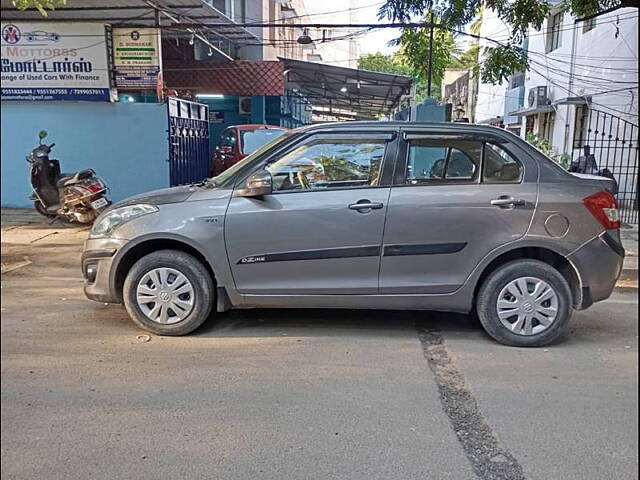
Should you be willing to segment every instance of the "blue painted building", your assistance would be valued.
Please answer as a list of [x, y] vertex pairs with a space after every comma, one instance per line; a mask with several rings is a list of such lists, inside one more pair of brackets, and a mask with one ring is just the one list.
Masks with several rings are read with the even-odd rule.
[[[210, 154], [221, 131], [232, 124], [265, 123], [294, 127], [307, 122], [298, 118], [301, 111], [309, 121], [311, 114], [299, 106], [282, 112], [293, 103], [280, 96], [284, 89], [283, 70], [274, 51], [267, 54], [267, 47], [255, 46], [258, 36], [226, 17], [226, 33], [233, 29], [233, 40], [221, 42], [215, 34], [192, 34], [190, 29], [179, 27], [182, 22], [189, 23], [199, 16], [210, 18], [221, 13], [210, 1], [190, 9], [190, 19], [165, 14], [170, 8], [157, 9], [153, 16], [153, 7], [143, 0], [133, 0], [126, 5], [101, 8], [87, 1], [79, 0], [70, 8], [60, 7], [43, 18], [38, 11], [2, 7], [2, 78], [1, 206], [31, 207], [29, 169], [25, 157], [38, 143], [38, 131], [48, 130], [47, 142], [56, 142], [51, 158], [59, 159], [64, 173], [92, 167], [111, 189], [110, 198], [117, 201], [134, 194], [200, 179], [210, 171]], [[127, 44], [127, 56], [140, 49], [145, 54], [137, 60], [162, 59], [147, 67], [153, 74], [143, 71], [138, 84], [135, 69], [123, 75], [117, 46], [135, 40], [134, 47]], [[209, 107], [205, 110], [188, 101], [180, 101], [179, 113], [157, 99], [168, 96], [192, 99]], [[238, 94], [250, 97], [250, 109], [245, 114], [240, 107], [242, 97]], [[36, 44], [29, 32], [50, 32]], [[258, 15], [263, 9], [254, 2], [247, 14]], [[197, 93], [222, 92], [211, 99], [200, 98]], [[124, 28], [123, 14], [133, 18], [130, 28]], [[82, 52], [78, 62], [65, 52]], [[191, 75], [208, 71], [209, 75]], [[229, 75], [214, 76], [218, 71]], [[142, 30], [141, 22], [150, 29]]]
[[169, 186], [168, 140], [167, 131], [168, 121], [166, 104], [137, 103], [69, 102], [54, 102], [3, 102], [1, 110], [1, 206], [32, 206], [29, 196], [31, 192], [29, 177], [29, 166], [24, 157], [38, 144], [38, 132], [45, 129], [49, 134], [47, 143], [55, 142], [52, 157], [60, 160], [62, 171], [69, 172], [92, 167], [111, 188], [110, 197], [116, 201], [137, 193]]

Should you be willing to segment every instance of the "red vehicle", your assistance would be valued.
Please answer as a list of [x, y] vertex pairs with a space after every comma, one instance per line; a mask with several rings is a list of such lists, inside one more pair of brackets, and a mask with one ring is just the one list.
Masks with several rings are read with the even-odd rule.
[[218, 175], [228, 168], [241, 160], [251, 153], [267, 143], [285, 133], [288, 129], [284, 127], [254, 124], [243, 124], [229, 127], [222, 131], [219, 137], [213, 156], [213, 174]]

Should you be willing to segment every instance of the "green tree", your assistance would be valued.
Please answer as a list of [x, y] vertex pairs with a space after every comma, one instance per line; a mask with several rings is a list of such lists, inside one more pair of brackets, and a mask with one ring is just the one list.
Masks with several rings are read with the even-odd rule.
[[[399, 51], [394, 54], [386, 55], [381, 53], [369, 54], [360, 57], [358, 64], [358, 68], [360, 69], [406, 76], [413, 78], [414, 83], [416, 87], [416, 101], [420, 104], [426, 97], [426, 86], [425, 75], [419, 75], [415, 74], [413, 69], [407, 62], [406, 57]], [[433, 92], [437, 98], [440, 98], [440, 87], [434, 83]]]
[[[427, 95], [427, 83], [429, 75], [429, 50], [430, 44], [429, 29], [425, 28], [417, 29], [404, 29], [400, 37], [391, 43], [400, 47], [396, 54], [386, 55], [379, 53], [366, 55], [360, 58], [357, 68], [401, 75], [409, 76], [414, 79], [416, 86], [416, 101], [421, 102]], [[452, 65], [455, 42], [451, 33], [445, 30], [440, 29], [434, 31], [433, 43], [432, 72], [432, 97], [437, 99], [441, 98], [441, 82], [444, 75], [444, 70]]]
[[390, 55], [386, 55], [379, 52], [378, 53], [365, 55], [359, 58], [358, 63], [358, 68], [365, 70], [388, 73], [413, 77], [413, 73], [412, 69], [407, 63], [405, 58], [400, 52]]
[[444, 75], [444, 70], [449, 67], [453, 57], [452, 53], [455, 47], [455, 43], [452, 34], [446, 30], [438, 29], [433, 32], [432, 61], [431, 72], [429, 70], [430, 29], [426, 28], [408, 29], [403, 29], [401, 36], [394, 42], [401, 47], [402, 54], [406, 58], [406, 62], [411, 68], [414, 75], [426, 83], [431, 73], [432, 85], [432, 96], [439, 99], [441, 82]]
[[42, 16], [47, 17], [48, 15], [47, 10], [55, 10], [56, 5], [57, 6], [66, 4], [66, 0], [12, 0], [13, 5], [20, 10], [36, 9], [40, 12]]
[[[528, 60], [524, 52], [516, 48], [527, 35], [530, 28], [540, 30], [551, 9], [551, 3], [546, 0], [469, 0], [465, 1], [453, 0], [386, 0], [379, 10], [379, 18], [397, 22], [410, 22], [417, 18], [426, 19], [429, 11], [434, 10], [439, 20], [435, 23], [440, 23], [452, 31], [461, 30], [480, 15], [484, 6], [495, 11], [510, 29], [510, 39], [505, 43], [486, 46], [480, 68], [482, 80], [489, 83], [499, 83], [513, 74], [528, 68]], [[584, 17], [621, 4], [635, 3], [630, 0], [564, 0], [561, 5], [564, 10], [579, 18]], [[416, 44], [416, 49], [420, 50], [422, 41], [420, 36], [407, 37], [409, 41]], [[415, 32], [423, 29], [411, 29]]]

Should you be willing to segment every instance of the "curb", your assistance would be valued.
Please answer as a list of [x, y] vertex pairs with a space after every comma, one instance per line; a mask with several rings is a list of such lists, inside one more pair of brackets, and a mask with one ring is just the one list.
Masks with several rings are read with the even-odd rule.
[[619, 281], [626, 282], [630, 282], [637, 283], [638, 279], [638, 270], [636, 269], [623, 269], [619, 278]]
[[638, 293], [638, 286], [637, 284], [635, 285], [617, 285], [614, 289], [615, 292], [620, 293]]

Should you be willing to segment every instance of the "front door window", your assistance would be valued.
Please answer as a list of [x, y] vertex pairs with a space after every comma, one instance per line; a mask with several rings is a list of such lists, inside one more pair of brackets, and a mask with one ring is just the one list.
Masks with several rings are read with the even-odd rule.
[[281, 158], [266, 166], [273, 178], [274, 191], [299, 190], [313, 190], [346, 187], [368, 187], [378, 185], [381, 165], [384, 154], [386, 142], [382, 139], [318, 139], [311, 142], [298, 146]]

